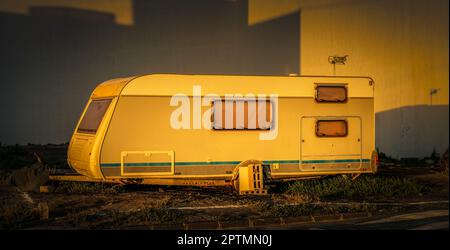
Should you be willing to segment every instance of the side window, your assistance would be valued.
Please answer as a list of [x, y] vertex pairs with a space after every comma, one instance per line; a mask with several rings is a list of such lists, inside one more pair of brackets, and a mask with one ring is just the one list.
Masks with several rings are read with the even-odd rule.
[[256, 100], [217, 100], [212, 103], [213, 107], [212, 110], [213, 114], [212, 119], [212, 128], [216, 130], [269, 130], [272, 126], [272, 103], [268, 100], [264, 102], [260, 102]]
[[110, 105], [111, 99], [106, 99], [102, 100], [95, 100], [90, 103], [87, 109], [77, 130], [77, 132], [81, 133], [85, 133], [94, 134], [96, 133], [99, 126], [107, 109]]
[[316, 86], [316, 89], [315, 98], [317, 102], [331, 102], [342, 103], [347, 101], [347, 90], [346, 86], [322, 86], [318, 85], [320, 86]]
[[344, 137], [348, 135], [348, 124], [346, 120], [317, 120], [316, 125], [316, 136], [319, 137]]

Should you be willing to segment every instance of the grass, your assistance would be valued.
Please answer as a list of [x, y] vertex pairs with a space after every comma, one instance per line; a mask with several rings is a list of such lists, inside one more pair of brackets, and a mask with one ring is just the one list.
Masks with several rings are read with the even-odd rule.
[[34, 155], [36, 152], [41, 158], [45, 164], [50, 165], [59, 169], [69, 169], [66, 160], [67, 144], [55, 145], [47, 144], [49, 145], [34, 145], [30, 144], [28, 145], [24, 145], [4, 146], [0, 145], [0, 169], [7, 169], [10, 171], [16, 170], [32, 164], [36, 162], [36, 158]]
[[18, 229], [22, 228], [30, 223], [34, 221], [39, 220], [39, 215], [36, 209], [31, 208], [31, 207], [26, 205], [19, 202], [10, 202], [2, 201], [0, 204], [0, 229]]
[[113, 228], [119, 228], [123, 225], [142, 225], [166, 223], [172, 223], [179, 222], [182, 218], [182, 212], [178, 210], [169, 209], [170, 205], [170, 198], [166, 197], [169, 199], [163, 199], [159, 201], [152, 205], [148, 205], [136, 210], [126, 211], [111, 211], [112, 224]]
[[131, 226], [138, 226], [156, 224], [171, 224], [182, 221], [184, 217], [181, 211], [177, 210], [169, 209], [169, 203], [167, 199], [152, 205], [147, 205], [139, 208], [126, 211], [117, 209], [88, 210], [81, 208], [72, 208], [66, 209], [67, 213], [64, 224], [67, 225], [67, 224], [77, 228], [100, 229], [119, 229]]
[[252, 203], [251, 207], [257, 210], [261, 215], [269, 217], [294, 217], [298, 216], [323, 215], [328, 215], [346, 213], [371, 212], [376, 210], [378, 208], [376, 206], [368, 204], [333, 204], [329, 204], [313, 203], [309, 201], [300, 201], [299, 203], [295, 202], [291, 203], [286, 200], [286, 202], [276, 202], [276, 203], [268, 201], [257, 201]]
[[126, 212], [115, 212], [112, 217], [114, 222], [117, 224], [121, 224], [125, 222], [125, 224], [131, 223], [132, 224], [138, 224], [142, 223], [147, 224], [170, 223], [176, 222], [180, 219], [181, 215], [181, 211], [164, 208], [156, 207], [145, 207], [138, 210]]
[[17, 146], [6, 146], [0, 147], [0, 168], [3, 169], [18, 169], [31, 164], [35, 162], [35, 160], [34, 156], [23, 147], [19, 146], [15, 145]]
[[93, 182], [95, 183], [85, 182], [60, 182], [57, 188], [57, 192], [68, 193], [93, 193], [112, 194], [121, 193], [126, 191], [126, 190], [125, 186], [121, 185], [116, 185], [103, 183], [99, 183]]
[[307, 203], [302, 204], [294, 205], [275, 205], [266, 210], [266, 214], [277, 217], [286, 217], [307, 216], [320, 214], [321, 215], [326, 215], [346, 213], [370, 212], [376, 210], [376, 206], [366, 204], [350, 205], [322, 205]]
[[158, 207], [149, 206], [136, 210], [128, 211], [110, 210], [104, 212], [101, 216], [94, 214], [88, 215], [84, 214], [72, 222], [80, 227], [80, 222], [84, 222], [88, 227], [93, 229], [98, 228], [118, 229], [130, 226], [138, 226], [156, 224], [173, 224], [182, 221], [183, 217], [181, 211]]
[[362, 199], [369, 198], [402, 198], [416, 196], [418, 196], [429, 189], [427, 187], [411, 179], [402, 177], [368, 176], [362, 176], [355, 180], [353, 180], [339, 176], [315, 180], [306, 180], [294, 182], [288, 186], [286, 192], [293, 195], [300, 195], [308, 197], [313, 200], [318, 200], [356, 198]]
[[63, 223], [65, 226], [69, 225], [75, 228], [84, 229], [119, 229], [131, 226], [138, 226], [164, 223], [169, 224], [179, 222], [182, 217], [180, 211], [154, 207], [145, 207], [138, 210], [127, 211], [113, 210], [108, 210], [98, 211], [94, 213], [79, 209], [75, 209], [68, 211]]

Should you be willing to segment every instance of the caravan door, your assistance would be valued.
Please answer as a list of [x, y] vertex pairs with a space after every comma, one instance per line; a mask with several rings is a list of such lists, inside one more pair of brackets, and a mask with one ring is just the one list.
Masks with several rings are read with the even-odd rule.
[[300, 140], [300, 169], [303, 171], [330, 171], [354, 170], [359, 169], [362, 165], [362, 156], [361, 117], [339, 117], [317, 116], [301, 117]]

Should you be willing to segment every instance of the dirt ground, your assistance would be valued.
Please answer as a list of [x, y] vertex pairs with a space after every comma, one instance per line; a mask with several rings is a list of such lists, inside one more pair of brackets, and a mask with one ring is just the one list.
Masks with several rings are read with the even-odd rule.
[[[289, 194], [283, 191], [283, 187], [270, 191], [268, 195], [256, 196], [239, 196], [230, 188], [163, 187], [153, 186], [102, 186], [62, 184], [53, 192], [46, 193], [36, 192], [23, 192], [10, 185], [0, 185], [0, 226], [4, 229], [132, 229], [137, 228], [152, 229], [156, 228], [167, 229], [185, 227], [191, 223], [220, 223], [248, 225], [251, 220], [283, 220], [284, 213], [286, 218], [291, 215], [283, 211], [293, 206], [297, 209], [305, 209], [305, 217], [344, 214], [358, 214], [362, 216], [369, 214], [393, 214], [406, 211], [411, 212], [429, 209], [448, 209], [449, 179], [448, 174], [442, 174], [429, 165], [397, 162], [385, 162], [380, 166], [378, 176], [406, 176], [426, 186], [428, 190], [415, 196], [395, 198], [357, 199], [342, 199], [310, 201], [301, 196]], [[27, 149], [13, 149], [19, 156], [15, 159], [9, 156], [7, 164], [12, 164], [15, 168], [34, 160], [26, 153], [37, 148]], [[53, 146], [49, 163], [59, 169], [65, 169], [64, 160], [65, 155], [64, 147]], [[8, 166], [1, 166], [4, 174], [10, 172]], [[313, 207], [298, 207], [299, 204]], [[279, 212], [282, 208], [281, 215], [271, 211]], [[342, 205], [350, 209], [342, 209]]]

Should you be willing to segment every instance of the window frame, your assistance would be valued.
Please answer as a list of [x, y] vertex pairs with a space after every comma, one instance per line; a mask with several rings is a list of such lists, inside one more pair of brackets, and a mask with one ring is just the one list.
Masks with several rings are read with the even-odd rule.
[[[102, 99], [94, 99], [90, 101], [86, 109], [81, 118], [80, 122], [77, 127], [76, 132], [77, 133], [84, 134], [93, 135], [97, 134], [97, 132], [100, 126], [103, 121], [106, 114], [113, 100], [113, 98], [106, 98]], [[83, 129], [79, 127], [83, 124], [83, 122], [84, 118], [85, 120], [86, 115], [89, 110], [90, 106], [95, 102], [99, 102], [101, 101], [109, 101], [109, 102], [98, 124], [95, 130]]]
[[[347, 119], [317, 119], [315, 123], [315, 133], [316, 137], [321, 138], [340, 138], [347, 137], [349, 133], [349, 128]], [[318, 132], [319, 122], [343, 122], [345, 125], [345, 134], [343, 135], [319, 135]]]
[[[258, 99], [254, 99], [238, 98], [225, 100], [224, 98], [219, 98], [221, 99], [212, 100], [211, 103], [211, 130], [222, 131], [268, 131], [274, 128], [274, 105], [272, 101], [273, 100], [266, 99], [265, 101], [267, 105], [268, 102], [270, 106], [269, 110], [271, 111], [270, 116], [271, 120], [270, 121], [270, 126], [267, 128], [261, 128], [257, 126], [254, 128], [247, 128], [249, 127], [239, 128], [234, 127], [232, 128], [224, 128], [226, 127], [219, 128], [215, 127], [214, 115], [214, 103], [220, 101], [222, 106], [222, 111], [224, 108], [225, 102], [228, 101], [232, 101], [234, 106], [237, 101], [246, 102], [254, 102], [259, 103]], [[233, 123], [235, 123], [235, 120], [236, 114], [234, 111], [233, 116]], [[257, 111], [258, 113], [258, 108], [256, 104], [256, 113]], [[256, 125], [258, 125], [258, 120], [256, 120]], [[247, 118], [244, 115], [244, 119], [249, 119]], [[244, 114], [246, 113], [244, 109]], [[245, 104], [243, 104], [244, 106], [245, 108]], [[248, 116], [248, 112], [247, 115]]]
[[[314, 98], [316, 103], [326, 103], [343, 104], [347, 103], [349, 98], [348, 95], [348, 88], [346, 84], [334, 85], [329, 84], [331, 85], [321, 83], [321, 84], [316, 83], [315, 90], [314, 88], [315, 93], [314, 94]], [[318, 98], [320, 88], [343, 88], [345, 92], [345, 99], [341, 101], [320, 100]]]

